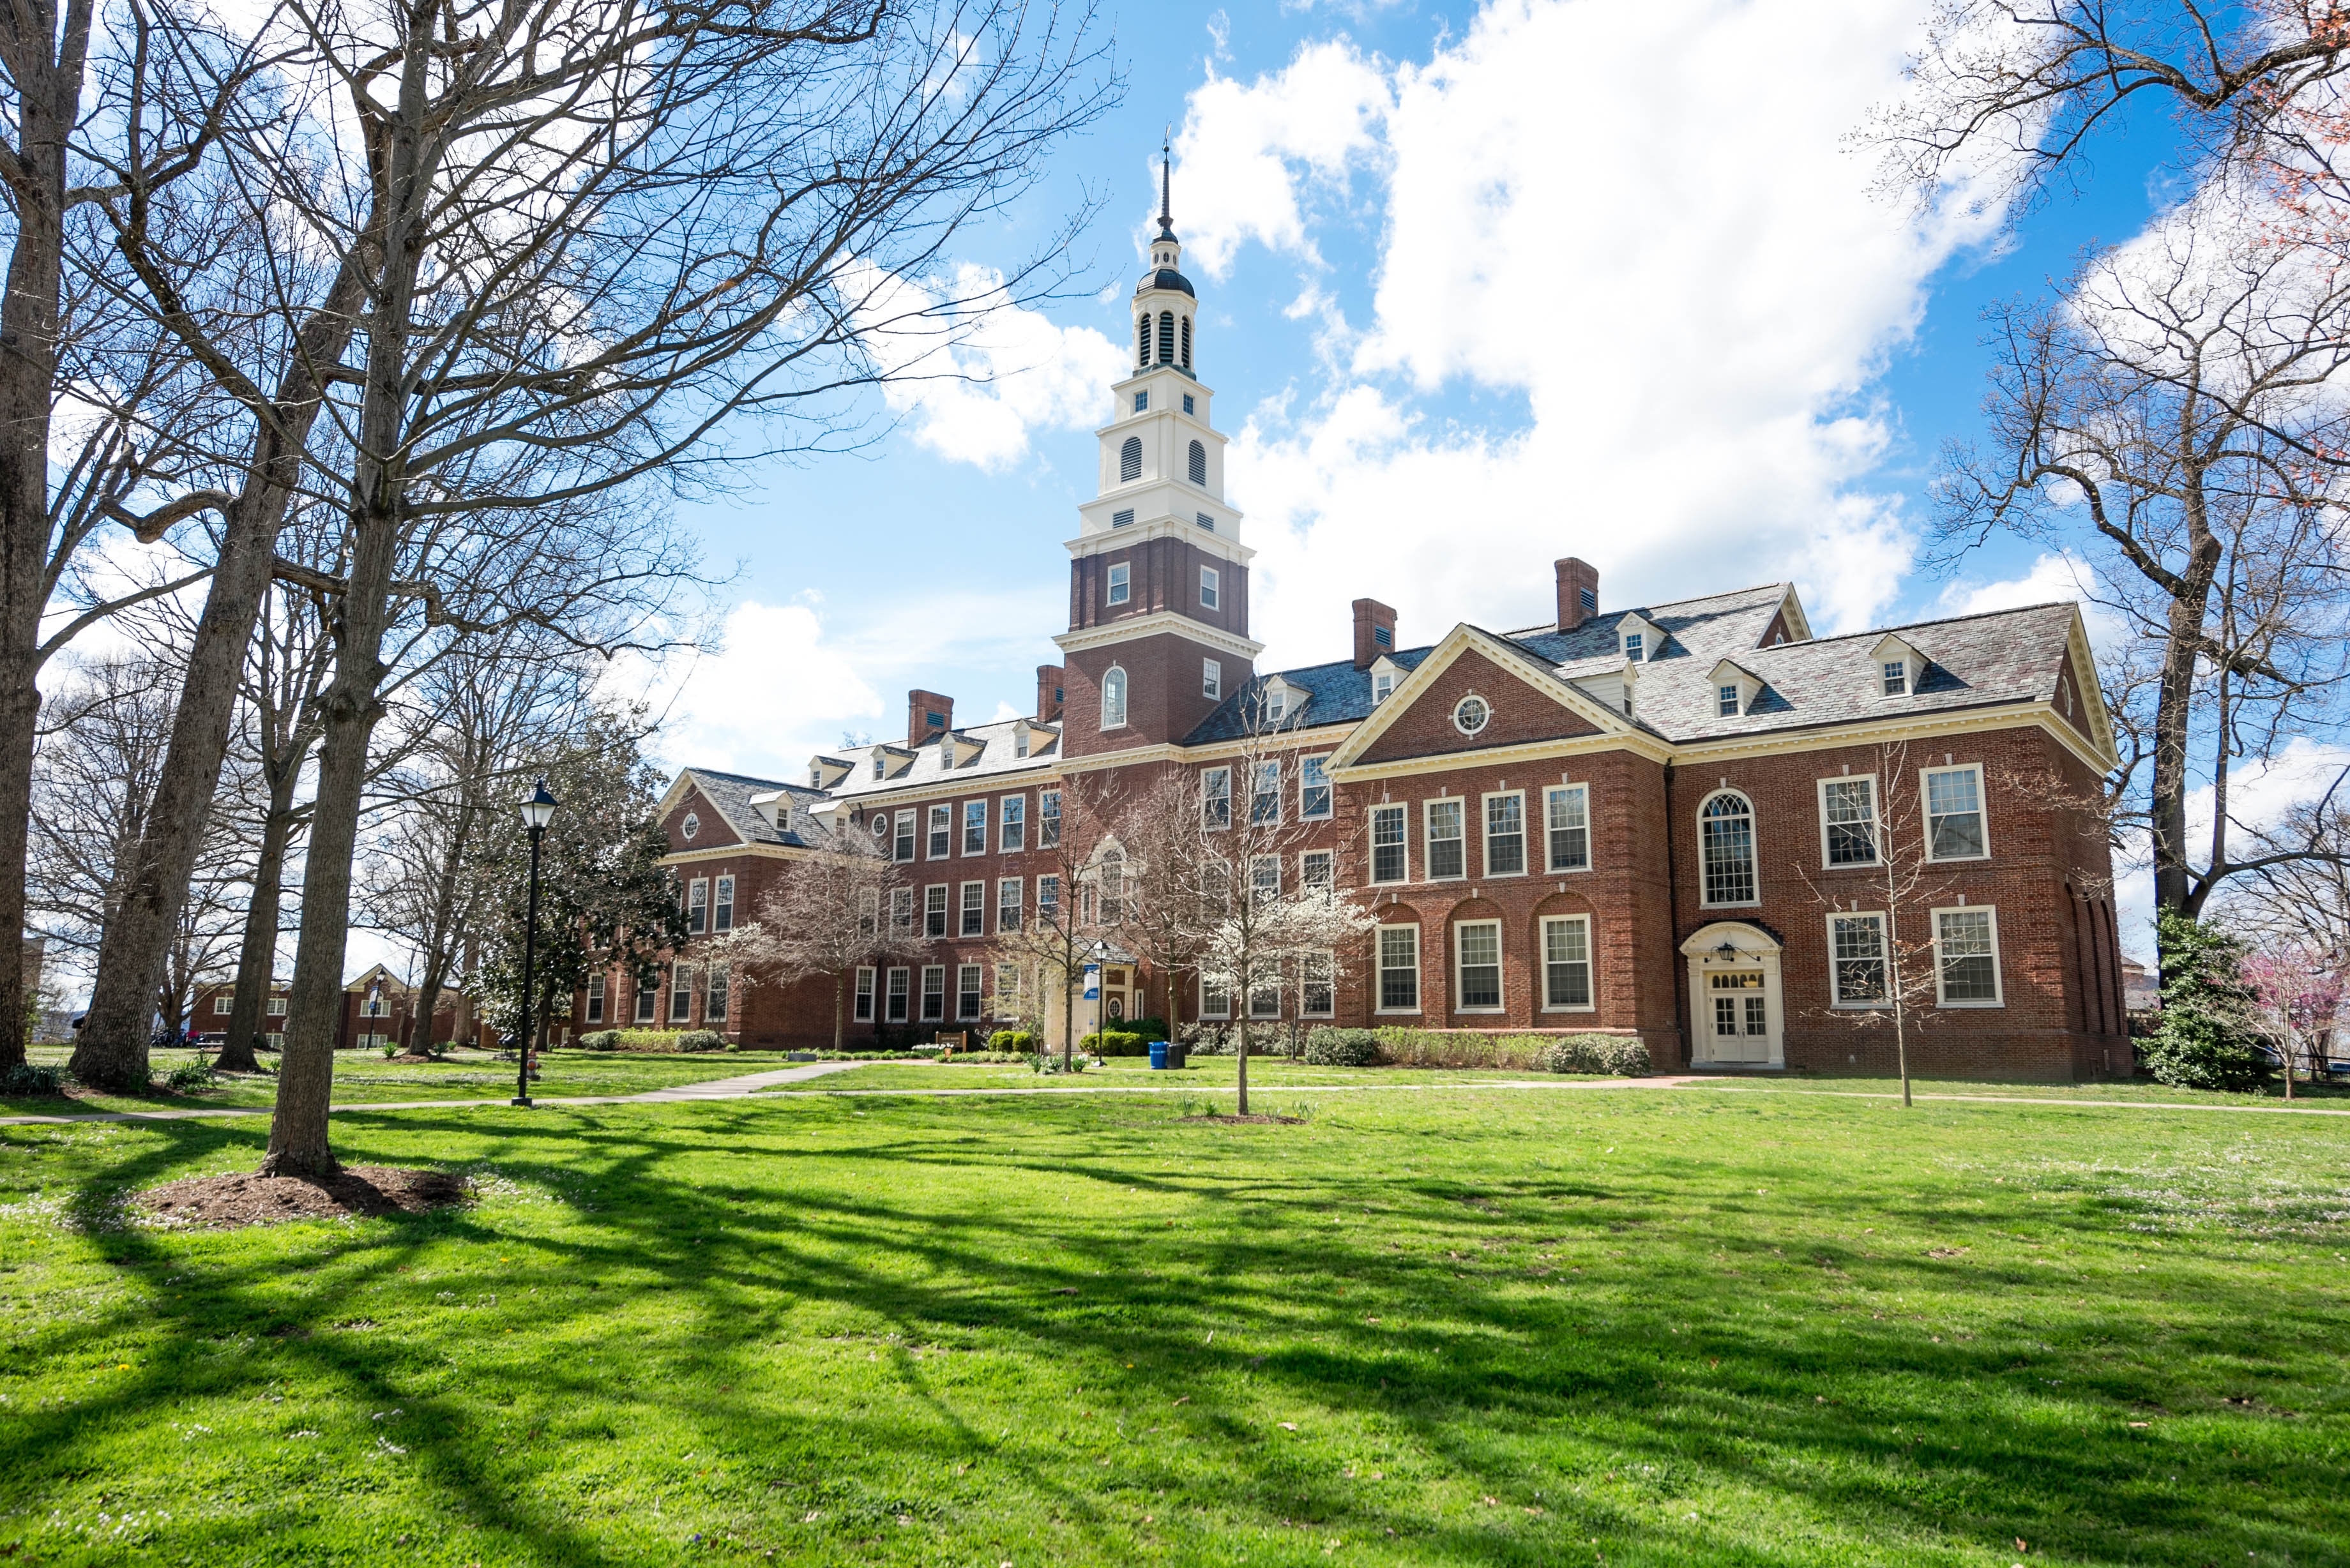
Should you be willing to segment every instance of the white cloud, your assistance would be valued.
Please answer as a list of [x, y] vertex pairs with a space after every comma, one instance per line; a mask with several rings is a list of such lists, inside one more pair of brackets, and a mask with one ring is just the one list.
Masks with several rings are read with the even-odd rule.
[[926, 283], [868, 270], [861, 275], [866, 342], [893, 377], [882, 388], [885, 403], [920, 443], [950, 459], [1000, 472], [1029, 454], [1031, 432], [1088, 429], [1107, 416], [1107, 389], [1125, 369], [1124, 351], [1091, 327], [1058, 327], [1043, 314], [1010, 302], [1001, 273], [965, 264], [949, 277]]
[[[1261, 405], [1230, 454], [1232, 498], [1254, 519], [1259, 626], [1273, 661], [1326, 657], [1354, 597], [1367, 593], [1398, 604], [1414, 642], [1466, 618], [1496, 626], [1529, 625], [1552, 614], [1548, 561], [1574, 553], [1601, 567], [1603, 603], [1621, 606], [1785, 576], [1799, 581], [1822, 630], [1866, 624], [1893, 599], [1911, 551], [1897, 498], [1867, 487], [1894, 435], [1889, 416], [1861, 395], [1918, 319], [1929, 275], [1960, 246], [1993, 238], [1991, 217], [1916, 217], [1870, 193], [1871, 168], [1841, 143], [1872, 103], [1894, 94], [1919, 16], [1866, 0], [1661, 0], [1636, 6], [1582, 0], [1502, 0], [1423, 65], [1390, 66], [1341, 40], [1305, 47], [1284, 71], [1244, 83], [1212, 77], [1192, 94], [1177, 174], [1182, 229], [1213, 272], [1251, 239], [1319, 267], [1315, 215], [1366, 174], [1383, 206], [1373, 315], [1320, 394], [1299, 397], [1289, 418]], [[1523, 410], [1517, 420], [1450, 418], [1443, 398], [1465, 384]]]

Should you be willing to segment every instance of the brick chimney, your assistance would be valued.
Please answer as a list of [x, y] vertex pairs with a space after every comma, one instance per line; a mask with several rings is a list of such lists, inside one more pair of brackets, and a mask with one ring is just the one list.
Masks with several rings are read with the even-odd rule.
[[1598, 612], [1597, 592], [1598, 575], [1596, 568], [1579, 558], [1569, 557], [1555, 561], [1557, 620], [1556, 628], [1559, 632], [1571, 631]]
[[926, 741], [935, 739], [951, 728], [952, 713], [952, 698], [934, 692], [917, 689], [909, 691], [908, 747], [918, 747]]
[[1391, 607], [1369, 598], [1353, 600], [1353, 664], [1356, 669], [1367, 669], [1378, 659], [1394, 651], [1397, 612]]
[[1035, 718], [1040, 722], [1052, 722], [1058, 720], [1062, 712], [1066, 671], [1063, 666], [1045, 665], [1036, 668], [1036, 693]]

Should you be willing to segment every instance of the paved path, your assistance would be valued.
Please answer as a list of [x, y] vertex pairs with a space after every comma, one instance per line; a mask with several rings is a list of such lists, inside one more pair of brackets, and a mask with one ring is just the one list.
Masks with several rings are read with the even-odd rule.
[[[677, 1085], [631, 1096], [533, 1096], [536, 1106], [582, 1106], [656, 1103], [741, 1097], [779, 1085], [798, 1083], [867, 1064], [857, 1062], [825, 1062], [701, 1083]], [[55, 1125], [96, 1122], [164, 1121], [272, 1115], [270, 1107], [194, 1107], [161, 1110], [0, 1117], [0, 1125]], [[448, 1099], [362, 1102], [331, 1106], [331, 1115], [383, 1111], [505, 1106], [511, 1104], [511, 1096], [493, 1099]]]

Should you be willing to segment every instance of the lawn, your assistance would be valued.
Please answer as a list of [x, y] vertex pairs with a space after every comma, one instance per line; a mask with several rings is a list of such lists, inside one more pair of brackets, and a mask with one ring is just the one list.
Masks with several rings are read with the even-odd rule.
[[[762, 1054], [597, 1053], [572, 1050], [546, 1052], [541, 1057], [542, 1076], [533, 1086], [534, 1096], [628, 1095], [785, 1066]], [[513, 1096], [516, 1067], [487, 1052], [459, 1050], [445, 1059], [427, 1064], [390, 1061], [377, 1052], [342, 1051], [334, 1054], [336, 1104], [441, 1099], [484, 1099]], [[0, 1116], [213, 1107], [267, 1108], [276, 1102], [274, 1075], [226, 1075], [212, 1087], [183, 1093], [166, 1089], [163, 1082], [174, 1069], [201, 1058], [195, 1051], [170, 1050], [152, 1053], [153, 1091], [141, 1096], [77, 1090], [71, 1103], [53, 1097], [0, 1097]], [[70, 1053], [63, 1048], [35, 1047], [29, 1056], [35, 1063], [63, 1065]], [[264, 1055], [264, 1064], [274, 1073], [277, 1058]]]
[[265, 1129], [243, 1121], [0, 1127], [0, 1561], [49, 1563], [2319, 1563], [2349, 1561], [2350, 1129], [2330, 1117], [1927, 1104], [1709, 1088], [1548, 1092], [1270, 1089], [1269, 1103], [1311, 1110], [1302, 1126], [1184, 1124], [1159, 1096], [936, 1098], [818, 1095], [681, 1106], [351, 1113], [336, 1121], [346, 1159], [473, 1171], [479, 1204], [431, 1217], [210, 1233], [122, 1224], [121, 1191], [255, 1162]]

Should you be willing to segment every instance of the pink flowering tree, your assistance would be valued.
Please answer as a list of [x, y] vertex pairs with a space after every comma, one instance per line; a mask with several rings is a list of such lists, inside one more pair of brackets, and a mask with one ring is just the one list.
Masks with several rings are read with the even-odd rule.
[[2283, 1057], [2286, 1096], [2292, 1097], [2296, 1065], [2305, 1066], [2314, 1077], [2322, 1074], [2328, 1046], [2341, 1021], [2345, 991], [2350, 991], [2350, 961], [2306, 942], [2285, 940], [2258, 946], [2242, 962], [2243, 977], [2254, 992], [2257, 1020]]

